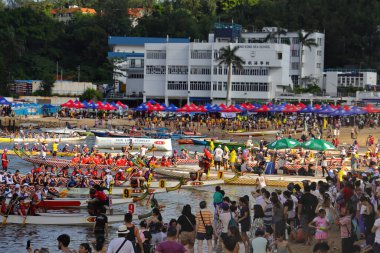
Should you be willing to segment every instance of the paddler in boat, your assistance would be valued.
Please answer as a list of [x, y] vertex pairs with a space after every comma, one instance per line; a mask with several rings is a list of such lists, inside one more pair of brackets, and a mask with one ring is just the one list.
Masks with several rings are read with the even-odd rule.
[[118, 170], [115, 176], [115, 180], [118, 181], [125, 181], [126, 179], [126, 177], [122, 169], [118, 169]]
[[64, 144], [66, 145], [62, 148], [61, 152], [64, 153], [69, 153], [70, 152], [69, 145], [70, 144]]
[[39, 152], [40, 150], [39, 145], [40, 147], [40, 143], [35, 143], [32, 148], [32, 151], [35, 152]]
[[91, 152], [89, 153], [93, 154], [97, 153], [98, 149], [97, 151], [97, 147], [99, 146], [95, 145], [91, 148]]
[[19, 143], [14, 143], [13, 148], [15, 150], [20, 150], [19, 145]]
[[29, 143], [24, 143], [23, 148], [24, 151], [29, 151], [29, 146], [28, 148]]
[[105, 187], [108, 189], [110, 189], [111, 184], [115, 183], [114, 182], [114, 179], [112, 175], [111, 174], [111, 170], [107, 169], [105, 170], [106, 174], [104, 178], [103, 179], [103, 180], [105, 184]]
[[84, 144], [82, 149], [82, 153], [87, 154], [90, 152], [89, 147], [88, 149], [87, 144]]
[[29, 212], [32, 215], [36, 215], [37, 211], [37, 208], [39, 204], [42, 200], [42, 193], [40, 189], [40, 186], [35, 186], [33, 189], [33, 186], [30, 190], [30, 197], [29, 197], [31, 201], [30, 203]]
[[0, 214], [2, 215], [6, 215], [7, 211], [6, 199], [5, 196], [0, 196]]
[[40, 153], [41, 158], [44, 160], [46, 160], [46, 156], [48, 151], [48, 145], [47, 143], [43, 143]]
[[57, 156], [58, 148], [58, 146], [59, 140], [57, 139], [53, 142], [52, 147], [52, 156], [55, 157]]

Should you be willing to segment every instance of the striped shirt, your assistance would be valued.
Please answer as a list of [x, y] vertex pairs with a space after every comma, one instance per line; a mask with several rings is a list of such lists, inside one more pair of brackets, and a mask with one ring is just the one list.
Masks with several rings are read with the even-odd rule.
[[[202, 209], [202, 210], [196, 214], [196, 221], [198, 225], [198, 229], [196, 232], [202, 233], [206, 233], [206, 230], [204, 225], [211, 225], [213, 220], [213, 215], [211, 211], [207, 209]], [[201, 218], [201, 213], [202, 211], [202, 216]], [[203, 221], [202, 222], [202, 217], [203, 217]], [[204, 220], [204, 224], [203, 222]]]
[[270, 226], [272, 223], [273, 215], [273, 211], [272, 213], [273, 206], [271, 202], [269, 202], [266, 206], [265, 210], [264, 211], [264, 216], [263, 221], [264, 219], [264, 223], [266, 226]]

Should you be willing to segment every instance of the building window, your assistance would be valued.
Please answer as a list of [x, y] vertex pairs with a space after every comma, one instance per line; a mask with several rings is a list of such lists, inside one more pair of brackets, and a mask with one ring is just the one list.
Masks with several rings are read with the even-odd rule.
[[292, 62], [292, 69], [295, 70], [299, 69], [299, 63], [297, 62]]
[[317, 41], [318, 46], [321, 46], [322, 44], [322, 38], [318, 38]]
[[219, 51], [218, 50], [214, 50], [214, 59], [219, 59]]
[[320, 69], [321, 67], [321, 63], [316, 63], [316, 67]]
[[299, 38], [298, 37], [296, 38], [292, 38], [292, 44], [299, 44]]
[[271, 64], [270, 63], [269, 61], [266, 61], [266, 64], [267, 66]]
[[148, 50], [147, 49], [146, 54], [147, 59], [166, 59], [166, 52], [163, 50]]
[[234, 91], [244, 91], [261, 92], [267, 92], [268, 90], [268, 83], [264, 83], [248, 82], [232, 82], [231, 86], [231, 90]]
[[167, 84], [167, 89], [170, 90], [188, 90], [188, 86], [186, 81], [168, 81]]
[[321, 50], [317, 50], [317, 54], [318, 56], [322, 56], [322, 51]]
[[134, 73], [136, 74], [128, 74], [128, 79], [143, 79], [144, 78], [144, 74], [140, 73], [142, 74], [138, 73]]
[[211, 59], [212, 54], [211, 52], [213, 51], [209, 50], [192, 50], [191, 53], [191, 58], [194, 59]]
[[194, 81], [190, 81], [190, 90], [211, 90], [211, 84], [210, 82]]
[[156, 75], [166, 74], [166, 66], [162, 65], [147, 65], [146, 68], [146, 74], [158, 74]]
[[169, 65], [168, 68], [168, 74], [174, 74], [183, 75], [187, 75], [188, 73], [188, 66], [183, 66]]
[[282, 53], [277, 53], [278, 59], [281, 60], [282, 60]]
[[240, 68], [233, 67], [232, 71], [232, 75], [239, 75], [256, 76], [267, 76], [269, 72], [269, 69], [267, 68], [263, 68], [245, 67], [242, 69], [238, 69]]
[[[191, 66], [190, 73], [190, 74], [195, 75], [210, 75], [211, 73], [211, 68], [209, 67], [192, 66]], [[216, 70], [214, 67], [214, 74], [216, 74]]]

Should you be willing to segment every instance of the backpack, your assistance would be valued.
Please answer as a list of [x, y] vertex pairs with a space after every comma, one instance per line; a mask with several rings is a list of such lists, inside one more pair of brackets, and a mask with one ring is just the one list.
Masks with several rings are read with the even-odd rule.
[[232, 216], [232, 212], [230, 212], [231, 218], [228, 224], [228, 228], [235, 227], [237, 227], [238, 229], [239, 226], [237, 222]]

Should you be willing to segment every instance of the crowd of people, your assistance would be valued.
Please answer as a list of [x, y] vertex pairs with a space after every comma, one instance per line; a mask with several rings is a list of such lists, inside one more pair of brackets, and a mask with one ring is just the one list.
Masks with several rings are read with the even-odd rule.
[[[184, 206], [181, 215], [175, 219], [165, 219], [158, 208], [153, 209], [151, 217], [140, 222], [139, 226], [132, 224], [132, 214], [126, 213], [124, 222], [117, 231], [118, 238], [112, 239], [108, 246], [98, 247], [94, 252], [107, 252], [111, 253], [120, 252], [150, 252], [151, 248], [160, 253], [183, 252], [194, 252], [194, 248], [200, 253], [206, 248], [209, 253], [216, 249], [222, 252], [241, 253], [263, 253], [272, 252], [283, 253], [294, 252], [295, 243], [303, 243], [311, 248], [308, 252], [326, 253], [339, 247], [341, 253], [380, 252], [380, 176], [370, 166], [359, 178], [354, 176], [351, 172], [326, 177], [326, 181], [311, 182], [306, 180], [299, 184], [290, 183], [285, 190], [277, 190], [270, 192], [264, 185], [260, 185], [251, 194], [239, 197], [235, 200], [217, 185], [212, 200], [212, 209], [205, 201], [201, 201], [196, 209], [188, 204]], [[102, 212], [96, 219], [94, 230], [98, 241], [105, 242], [104, 238], [112, 232], [106, 230], [107, 224], [107, 217]], [[69, 245], [67, 235], [65, 241], [58, 240], [64, 253], [72, 251], [65, 251]], [[80, 252], [91, 252], [90, 247], [81, 245]], [[333, 235], [338, 232], [339, 244]], [[170, 221], [167, 225], [163, 220]]]

